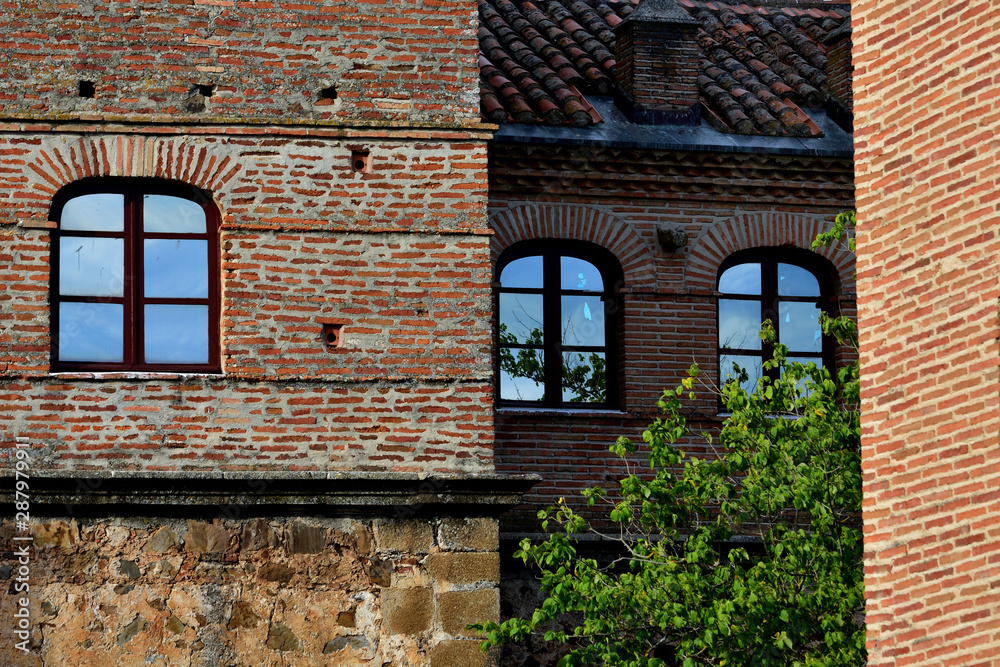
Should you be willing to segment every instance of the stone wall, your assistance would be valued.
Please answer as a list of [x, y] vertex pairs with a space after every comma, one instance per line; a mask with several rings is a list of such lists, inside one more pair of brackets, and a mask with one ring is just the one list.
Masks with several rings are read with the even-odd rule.
[[[11, 667], [51, 665], [91, 666], [152, 664], [157, 665], [396, 665], [442, 667], [470, 667], [490, 663], [465, 625], [499, 618], [499, 567], [497, 521], [489, 517], [337, 518], [275, 516], [243, 519], [185, 519], [148, 516], [89, 519], [36, 519], [31, 528], [33, 544], [30, 580], [31, 656], [17, 650], [13, 623], [16, 595], [1, 596], [0, 662]], [[9, 554], [22, 543], [12, 541], [15, 526], [9, 520], [0, 525], [0, 549]], [[18, 577], [16, 562], [0, 566], [4, 587], [12, 587]]]

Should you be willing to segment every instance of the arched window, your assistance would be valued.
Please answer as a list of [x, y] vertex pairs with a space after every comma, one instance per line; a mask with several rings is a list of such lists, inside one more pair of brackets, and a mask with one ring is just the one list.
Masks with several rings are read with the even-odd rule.
[[788, 360], [829, 366], [833, 364], [833, 345], [829, 337], [823, 335], [819, 321], [820, 314], [829, 308], [833, 292], [832, 269], [823, 258], [807, 251], [781, 248], [767, 248], [740, 252], [731, 256], [721, 265], [718, 275], [718, 357], [721, 382], [734, 375], [734, 364], [744, 369], [749, 377], [745, 386], [750, 391], [764, 372], [762, 363], [773, 356], [773, 347], [762, 342], [759, 336], [761, 323], [768, 319], [774, 324], [778, 343], [788, 346]]
[[52, 238], [52, 271], [53, 369], [61, 370], [219, 371], [219, 264], [217, 211], [207, 195], [191, 188], [140, 179], [112, 179], [81, 182], [59, 193], [51, 213], [59, 225]]
[[497, 367], [499, 404], [542, 407], [618, 407], [617, 340], [620, 304], [614, 292], [615, 285], [622, 279], [620, 265], [611, 253], [593, 244], [560, 240], [518, 243], [503, 254], [497, 264], [497, 304], [498, 322]]

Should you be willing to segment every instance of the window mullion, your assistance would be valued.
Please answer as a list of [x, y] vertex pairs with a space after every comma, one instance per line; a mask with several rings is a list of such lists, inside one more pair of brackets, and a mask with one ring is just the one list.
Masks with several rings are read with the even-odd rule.
[[544, 321], [545, 361], [545, 386], [546, 404], [559, 405], [562, 401], [562, 380], [561, 319], [561, 298], [559, 274], [559, 254], [549, 249], [543, 256]]
[[[761, 298], [762, 308], [762, 315], [761, 322], [771, 320], [774, 331], [775, 341], [780, 340], [780, 326], [778, 285], [778, 261], [771, 256], [761, 262], [762, 274], [762, 294]], [[773, 358], [774, 352], [774, 344], [762, 340], [761, 349], [761, 366], [763, 370], [763, 363]], [[773, 379], [778, 379], [779, 369], [773, 369], [769, 371], [764, 370], [763, 373]]]
[[123, 327], [124, 362], [126, 368], [134, 368], [138, 363], [138, 348], [136, 344], [136, 284], [138, 267], [136, 253], [136, 226], [138, 222], [138, 214], [135, 203], [135, 191], [132, 187], [125, 192], [125, 211], [124, 240], [125, 251], [124, 264], [124, 300]]

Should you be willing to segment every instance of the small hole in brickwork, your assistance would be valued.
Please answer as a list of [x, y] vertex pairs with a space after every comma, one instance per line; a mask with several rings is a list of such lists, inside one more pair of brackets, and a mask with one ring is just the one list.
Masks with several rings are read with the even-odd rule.
[[195, 84], [198, 94], [199, 94], [206, 98], [212, 97], [214, 92], [215, 86], [214, 84]]
[[343, 343], [343, 325], [330, 323], [322, 323], [322, 340], [327, 350], [331, 350], [334, 348], [341, 347]]
[[370, 151], [352, 151], [350, 161], [352, 171], [357, 172], [370, 172]]
[[319, 91], [319, 100], [333, 100], [337, 99], [337, 91], [335, 86], [330, 86]]
[[83, 80], [78, 81], [78, 93], [79, 97], [91, 99], [95, 97], [96, 91], [94, 82]]

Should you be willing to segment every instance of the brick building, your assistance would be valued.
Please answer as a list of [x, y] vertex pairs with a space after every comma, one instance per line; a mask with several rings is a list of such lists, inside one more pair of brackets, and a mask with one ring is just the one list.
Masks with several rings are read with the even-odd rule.
[[855, 77], [858, 231], [858, 298], [861, 345], [865, 548], [869, 665], [1000, 665], [1000, 535], [998, 529], [1000, 466], [998, 395], [998, 276], [997, 151], [1000, 19], [992, 2], [939, 3], [908, 1], [887, 4], [867, 0], [853, 4]]
[[[688, 1], [516, 3], [494, 0], [352, 6], [152, 0], [143, 3], [9, 4], [0, 15], [5, 92], [0, 95], [0, 156], [2, 427], [8, 491], [19, 464], [29, 476], [30, 532], [9, 521], [2, 535], [8, 555], [32, 535], [29, 655], [15, 649], [17, 625], [0, 625], [4, 661], [14, 664], [328, 664], [472, 665], [484, 661], [464, 624], [498, 615], [500, 537], [536, 532], [533, 508], [616, 476], [621, 467], [606, 450], [617, 436], [641, 434], [660, 393], [696, 361], [716, 380], [720, 361], [754, 367], [764, 353], [746, 333], [768, 315], [800, 356], [829, 364], [841, 353], [813, 333], [820, 308], [853, 312], [853, 258], [842, 248], [812, 254], [809, 242], [853, 197], [846, 5], [827, 2], [745, 5]], [[17, 562], [5, 571], [4, 617], [18, 612]], [[717, 423], [716, 405], [706, 397], [700, 419], [706, 429]]]
[[[656, 414], [656, 402], [665, 387], [676, 385], [694, 361], [716, 377], [720, 334], [717, 326], [720, 270], [741, 263], [787, 262], [808, 268], [821, 278], [825, 306], [853, 314], [853, 257], [842, 247], [810, 254], [811, 240], [841, 211], [854, 205], [851, 134], [833, 121], [849, 119], [849, 100], [824, 87], [831, 81], [849, 79], [849, 71], [826, 74], [825, 52], [850, 44], [846, 5], [816, 3], [779, 8], [684, 2], [654, 14], [655, 2], [632, 17], [633, 3], [598, 3], [592, 12], [584, 5], [547, 4], [545, 17], [532, 4], [479, 2], [484, 113], [503, 124], [490, 145], [490, 214], [495, 276], [502, 290], [497, 305], [500, 322], [513, 317], [503, 303], [505, 258], [552, 248], [602, 264], [601, 248], [611, 252], [609, 273], [620, 286], [606, 308], [609, 375], [606, 399], [581, 402], [579, 392], [537, 403], [506, 392], [501, 362], [496, 418], [496, 453], [499, 472], [531, 471], [542, 475], [525, 505], [504, 520], [511, 535], [537, 530], [533, 511], [599, 482], [618, 479], [623, 467], [607, 449], [620, 434], [636, 438]], [[615, 77], [641, 79], [644, 72], [663, 73], [662, 66], [642, 68], [634, 62], [675, 62], [678, 43], [686, 60], [671, 90], [687, 88], [686, 99], [639, 103], [616, 91]], [[758, 305], [727, 315], [747, 324], [791, 315], [758, 290]], [[555, 73], [566, 86], [555, 110], [535, 89]], [[559, 60], [550, 48], [570, 33], [581, 48], [572, 65]], [[705, 428], [716, 424], [716, 399], [706, 395], [701, 411]], [[801, 354], [824, 356], [813, 326]], [[726, 361], [739, 356], [744, 363], [761, 351], [733, 348]], [[823, 68], [810, 66], [791, 43]], [[515, 63], [531, 63], [530, 73]], [[742, 254], [765, 248], [762, 255]]]

